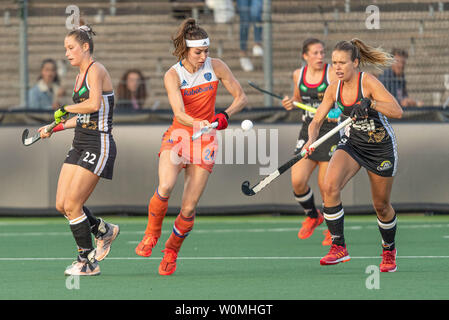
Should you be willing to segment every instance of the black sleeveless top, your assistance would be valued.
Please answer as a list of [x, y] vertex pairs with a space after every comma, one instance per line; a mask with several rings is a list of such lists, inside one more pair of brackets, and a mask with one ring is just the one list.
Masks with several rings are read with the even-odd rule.
[[[378, 147], [385, 144], [388, 153], [389, 149], [396, 146], [396, 141], [393, 129], [390, 124], [387, 117], [381, 113], [375, 110], [370, 108], [368, 114], [368, 118], [366, 119], [356, 121], [345, 134], [350, 140], [352, 144], [370, 145]], [[349, 116], [354, 107], [364, 96], [362, 83], [364, 75], [364, 72], [359, 72], [358, 77], [357, 95], [355, 101], [351, 104], [347, 104], [343, 101], [341, 92], [344, 88], [342, 81], [339, 81], [336, 96], [336, 103], [341, 110], [343, 115]]]
[[[304, 104], [312, 106], [315, 108], [317, 108], [323, 100], [325, 91], [329, 84], [329, 79], [328, 74], [329, 64], [325, 64], [321, 81], [316, 84], [310, 84], [306, 82], [307, 65], [301, 69], [301, 73], [299, 78], [298, 87], [300, 91], [301, 98]], [[303, 121], [308, 125], [312, 121], [314, 114], [308, 111], [304, 111], [303, 116]], [[335, 123], [330, 123], [326, 121], [322, 125], [329, 125], [333, 127], [335, 126]]]
[[[78, 114], [77, 124], [75, 130], [75, 139], [85, 135], [98, 135], [102, 133], [110, 134], [112, 130], [114, 100], [114, 91], [104, 92], [102, 94], [100, 109], [95, 112], [87, 114]], [[76, 80], [72, 98], [74, 103], [77, 104], [82, 102], [89, 98], [90, 88], [88, 84], [87, 77], [89, 69], [94, 62], [92, 62], [88, 67], [86, 71], [82, 82], [78, 89], [76, 87]]]

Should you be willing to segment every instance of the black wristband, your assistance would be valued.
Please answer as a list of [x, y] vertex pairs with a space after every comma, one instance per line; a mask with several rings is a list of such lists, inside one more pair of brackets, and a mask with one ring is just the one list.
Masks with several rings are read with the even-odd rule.
[[229, 120], [229, 115], [224, 111], [220, 112], [220, 113], [225, 115], [226, 119]]

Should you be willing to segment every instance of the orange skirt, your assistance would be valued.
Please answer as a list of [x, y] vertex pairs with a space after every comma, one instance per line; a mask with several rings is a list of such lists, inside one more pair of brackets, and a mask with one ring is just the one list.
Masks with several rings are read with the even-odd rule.
[[193, 128], [189, 127], [179, 127], [171, 125], [163, 135], [159, 155], [162, 151], [171, 150], [177, 154], [180, 158], [176, 159], [176, 161], [180, 161], [184, 164], [184, 168], [188, 164], [192, 164], [197, 165], [211, 172], [215, 163], [216, 155], [218, 148], [218, 144], [215, 133], [215, 130], [211, 130], [211, 132], [204, 134], [199, 138], [194, 141], [192, 141]]

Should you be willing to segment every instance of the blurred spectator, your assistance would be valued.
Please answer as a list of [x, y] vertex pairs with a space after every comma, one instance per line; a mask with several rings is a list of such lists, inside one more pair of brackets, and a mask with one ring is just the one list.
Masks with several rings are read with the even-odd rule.
[[237, 0], [237, 7], [240, 17], [240, 62], [241, 66], [244, 71], [252, 71], [254, 68], [252, 63], [247, 54], [247, 44], [250, 27], [253, 26], [254, 30], [254, 44], [252, 52], [254, 56], [263, 56], [262, 41], [262, 28], [261, 24], [262, 18], [263, 0]]
[[390, 68], [385, 70], [384, 73], [379, 76], [379, 80], [382, 82], [385, 87], [396, 99], [403, 107], [417, 106], [418, 102], [408, 96], [405, 77], [404, 73], [406, 62], [408, 55], [407, 50], [395, 48], [391, 51], [395, 61]]
[[28, 108], [33, 109], [54, 110], [60, 107], [60, 101], [64, 94], [64, 90], [60, 85], [60, 81], [57, 72], [57, 67], [56, 62], [52, 59], [44, 59], [41, 65], [40, 72], [36, 85], [29, 90], [29, 103]]
[[141, 71], [136, 69], [131, 69], [126, 71], [122, 77], [118, 86], [117, 95], [117, 101], [116, 108], [123, 110], [134, 111], [143, 109], [147, 95], [145, 79]]

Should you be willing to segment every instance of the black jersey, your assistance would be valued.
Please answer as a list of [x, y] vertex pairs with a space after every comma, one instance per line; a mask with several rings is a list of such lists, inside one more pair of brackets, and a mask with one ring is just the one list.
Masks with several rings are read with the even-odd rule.
[[[78, 114], [74, 140], [72, 146], [67, 155], [65, 162], [83, 167], [91, 171], [95, 174], [103, 178], [112, 179], [114, 164], [117, 152], [115, 142], [111, 133], [112, 127], [114, 100], [114, 92], [102, 92], [100, 109], [96, 112], [88, 114]], [[88, 70], [94, 62], [92, 62], [87, 69], [85, 73], [84, 78], [77, 90], [76, 86], [77, 80], [72, 96], [74, 103], [80, 103], [89, 98], [89, 93], [90, 89], [87, 78]]]
[[[111, 134], [113, 118], [114, 96], [114, 91], [104, 92], [102, 94], [100, 109], [95, 112], [87, 114], [78, 114], [77, 124], [75, 130], [75, 139], [88, 135], [97, 135], [103, 133]], [[90, 89], [87, 78], [89, 69], [94, 62], [92, 62], [87, 69], [85, 73], [84, 78], [80, 86], [76, 89], [76, 81], [74, 90], [72, 96], [72, 98], [75, 104], [80, 103], [89, 98]]]
[[[324, 67], [321, 81], [315, 84], [311, 84], [307, 83], [306, 79], [306, 75], [308, 67], [307, 65], [301, 69], [300, 75], [298, 83], [298, 87], [300, 91], [301, 98], [304, 104], [312, 106], [316, 108], [320, 105], [323, 99], [326, 88], [329, 86], [329, 78], [328, 74], [329, 64], [325, 64], [325, 67]], [[308, 124], [312, 121], [314, 114], [308, 111], [304, 111], [303, 117], [303, 121]], [[332, 123], [332, 126], [335, 126], [335, 123]]]
[[[364, 158], [365, 160], [377, 165], [373, 166], [378, 174], [382, 171], [390, 170], [392, 171], [390, 175], [394, 176], [396, 171], [397, 161], [397, 144], [395, 135], [392, 127], [389, 122], [387, 117], [381, 113], [373, 109], [369, 109], [367, 119], [359, 120], [345, 130], [345, 137], [360, 156], [360, 158]], [[336, 96], [336, 101], [338, 106], [342, 111], [343, 115], [349, 116], [354, 107], [354, 105], [364, 98], [362, 82], [364, 76], [364, 72], [359, 72], [358, 79], [357, 95], [355, 100], [352, 104], [347, 104], [343, 101], [341, 92], [344, 89], [343, 82], [339, 81]]]
[[[329, 77], [328, 75], [329, 65], [326, 63], [321, 80], [318, 84], [308, 84], [306, 80], [307, 66], [301, 69], [298, 85], [302, 101], [306, 104], [316, 108], [319, 106], [323, 99], [325, 91], [329, 84]], [[337, 146], [340, 136], [336, 134], [331, 137], [327, 140], [314, 152], [309, 157], [309, 159], [314, 161], [323, 162], [329, 161]], [[300, 152], [303, 146], [308, 140], [308, 127], [313, 118], [314, 114], [308, 111], [304, 111], [303, 116], [303, 124], [299, 134], [296, 146], [294, 152], [296, 154]], [[339, 124], [335, 122], [330, 122], [325, 120], [322, 125], [319, 132], [318, 139], [324, 135]]]

